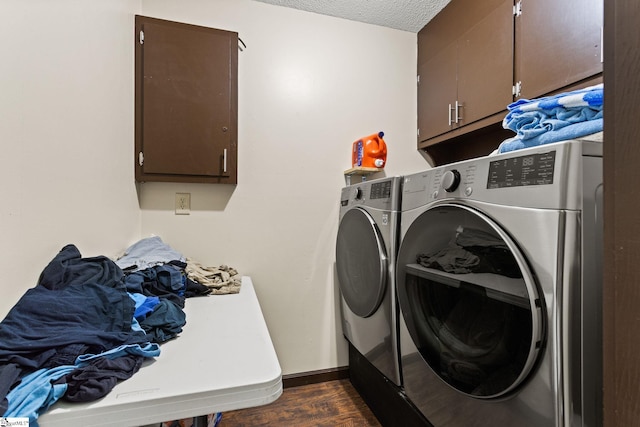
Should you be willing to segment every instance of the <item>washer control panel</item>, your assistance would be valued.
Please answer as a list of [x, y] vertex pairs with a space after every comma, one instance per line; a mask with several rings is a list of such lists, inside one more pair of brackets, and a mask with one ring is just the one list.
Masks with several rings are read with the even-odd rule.
[[400, 198], [400, 189], [401, 177], [391, 177], [372, 181], [368, 181], [342, 188], [340, 203], [341, 209], [345, 209], [351, 206], [368, 206], [376, 209], [395, 210], [399, 210]]
[[382, 199], [391, 197], [392, 185], [392, 181], [384, 181], [382, 182], [372, 183], [370, 189], [370, 199]]

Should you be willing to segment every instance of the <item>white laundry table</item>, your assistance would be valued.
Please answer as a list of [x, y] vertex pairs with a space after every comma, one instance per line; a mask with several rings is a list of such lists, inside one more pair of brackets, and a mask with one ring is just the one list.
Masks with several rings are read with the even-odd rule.
[[187, 323], [178, 338], [161, 345], [161, 354], [155, 359], [146, 361], [138, 372], [129, 379], [121, 382], [104, 398], [90, 403], [70, 403], [59, 401], [38, 419], [40, 427], [136, 426], [263, 405], [273, 402], [282, 394], [282, 372], [250, 277], [243, 277], [240, 293], [186, 299], [185, 310]]

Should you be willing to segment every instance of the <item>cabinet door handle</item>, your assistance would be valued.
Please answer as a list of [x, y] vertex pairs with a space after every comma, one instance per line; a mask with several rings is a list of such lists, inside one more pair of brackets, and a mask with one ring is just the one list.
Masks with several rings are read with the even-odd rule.
[[226, 173], [227, 171], [227, 151], [226, 147], [223, 151], [223, 172]]
[[456, 101], [455, 104], [455, 123], [457, 124], [462, 120], [462, 116], [460, 113], [460, 108], [463, 107], [463, 104]]
[[604, 30], [602, 26], [601, 25], [600, 32], [600, 51], [601, 63], [605, 62], [604, 61]]
[[448, 104], [448, 125], [451, 126], [452, 124], [452, 104]]

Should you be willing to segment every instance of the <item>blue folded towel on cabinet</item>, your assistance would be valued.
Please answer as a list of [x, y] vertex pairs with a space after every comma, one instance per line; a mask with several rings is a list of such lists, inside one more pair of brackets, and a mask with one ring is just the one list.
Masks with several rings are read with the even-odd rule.
[[502, 142], [497, 150], [500, 153], [566, 140], [574, 139], [602, 131], [603, 127], [603, 83], [587, 88], [533, 100], [521, 99], [511, 104], [507, 107], [509, 111], [503, 121], [503, 128], [515, 131], [516, 136]]

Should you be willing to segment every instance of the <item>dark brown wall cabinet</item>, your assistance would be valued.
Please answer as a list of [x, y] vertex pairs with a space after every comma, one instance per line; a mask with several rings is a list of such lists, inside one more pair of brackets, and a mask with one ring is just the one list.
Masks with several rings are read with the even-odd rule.
[[140, 16], [135, 16], [135, 115], [135, 176], [137, 181], [191, 182], [237, 184], [237, 99], [238, 33]]
[[428, 154], [432, 164], [440, 164], [490, 153], [505, 138], [514, 135], [500, 126], [508, 104], [521, 97], [532, 98], [595, 83], [602, 73], [602, 22], [603, 0], [470, 0], [453, 0], [418, 33], [418, 147]]
[[513, 79], [513, 11], [512, 0], [460, 1], [454, 0], [419, 33], [418, 90], [418, 120], [420, 140], [425, 141], [442, 134], [469, 124], [504, 109], [512, 99], [511, 83]]

